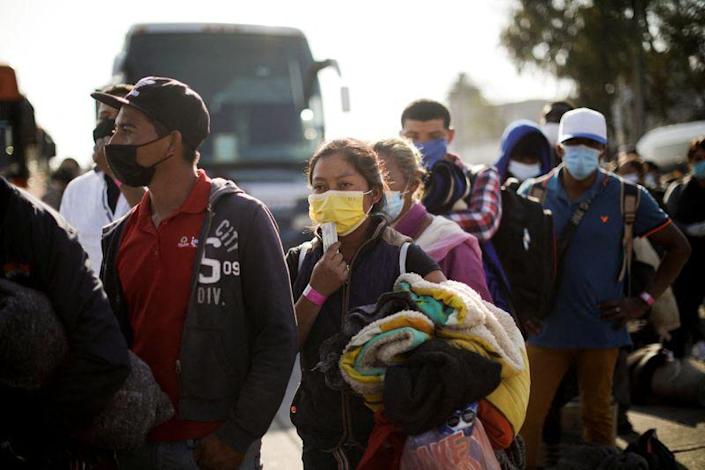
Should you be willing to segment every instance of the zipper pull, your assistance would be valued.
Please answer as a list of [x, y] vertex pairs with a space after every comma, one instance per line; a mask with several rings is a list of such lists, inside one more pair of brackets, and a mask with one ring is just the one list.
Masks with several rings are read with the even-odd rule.
[[175, 367], [177, 375], [180, 375], [182, 370], [181, 365], [181, 364], [180, 360], [176, 360]]

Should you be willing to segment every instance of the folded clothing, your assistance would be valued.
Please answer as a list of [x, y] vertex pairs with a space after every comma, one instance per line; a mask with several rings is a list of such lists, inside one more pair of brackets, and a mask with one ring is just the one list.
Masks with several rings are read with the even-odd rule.
[[383, 396], [385, 415], [394, 424], [410, 435], [417, 435], [442, 425], [454, 411], [461, 408], [469, 402], [475, 402], [490, 394], [500, 383], [501, 365], [471, 351], [456, 348], [441, 340], [433, 339], [421, 345], [410, 353], [405, 364], [389, 367], [385, 376]]
[[[528, 360], [522, 336], [510, 315], [482, 299], [474, 290], [463, 284], [451, 281], [437, 284], [426, 281], [416, 274], [403, 274], [395, 284], [396, 293], [406, 293], [413, 308], [377, 319], [354, 335], [345, 346], [337, 366], [343, 379], [352, 390], [363, 396], [366, 405], [374, 411], [387, 407], [384, 396], [390, 372], [408, 375], [407, 382], [417, 385], [407, 369], [396, 370], [394, 366], [405, 366], [415, 350], [434, 338], [452, 348], [476, 355], [475, 363], [481, 358], [500, 369], [500, 382], [487, 382], [486, 395], [476, 394], [464, 397], [456, 406], [460, 406], [472, 400], [479, 401], [482, 418], [493, 446], [497, 448], [507, 447], [522, 426], [528, 405], [529, 385]], [[422, 403], [409, 406], [413, 412], [425, 413]], [[432, 403], [442, 420], [448, 416], [438, 411], [439, 403]], [[377, 313], [387, 314], [395, 310], [395, 306], [383, 312], [379, 308]], [[456, 408], [445, 405], [439, 408], [452, 412]], [[335, 353], [328, 357], [328, 372]], [[470, 370], [462, 377], [474, 375], [475, 371]], [[336, 347], [341, 348], [342, 337]], [[437, 372], [430, 367], [429, 372]]]
[[[442, 283], [432, 283], [413, 273], [408, 273], [400, 276], [395, 284], [395, 289], [410, 292], [420, 310], [433, 320], [435, 327], [435, 336], [444, 339], [454, 346], [478, 353], [499, 363], [502, 368], [500, 385], [486, 398], [506, 419], [511, 425], [512, 435], [516, 435], [523, 425], [528, 404], [530, 384], [529, 365], [523, 338], [511, 315], [492, 304], [483, 300], [479, 294], [466, 285], [453, 281], [446, 281]], [[494, 433], [486, 421], [489, 436]]]
[[406, 360], [405, 354], [412, 351], [422, 344], [430, 339], [434, 329], [433, 323], [422, 313], [411, 311], [403, 311], [374, 322], [361, 330], [348, 344], [343, 352], [339, 365], [342, 375], [345, 380], [355, 392], [362, 395], [367, 406], [375, 412], [382, 407], [382, 394], [384, 387], [384, 379], [386, 368], [390, 366], [401, 364]]
[[343, 378], [338, 364], [343, 351], [353, 336], [357, 335], [363, 328], [378, 320], [404, 310], [414, 310], [416, 307], [409, 292], [389, 292], [380, 296], [376, 304], [358, 307], [349, 311], [343, 319], [341, 332], [324, 341], [320, 348], [320, 361], [314, 368], [324, 374], [326, 385], [333, 390], [344, 391], [350, 391], [349, 387]]

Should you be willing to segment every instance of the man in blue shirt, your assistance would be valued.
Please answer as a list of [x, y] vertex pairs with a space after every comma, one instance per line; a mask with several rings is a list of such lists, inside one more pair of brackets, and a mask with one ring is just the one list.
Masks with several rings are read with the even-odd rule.
[[522, 430], [527, 447], [527, 469], [536, 467], [541, 431], [546, 414], [559, 384], [571, 365], [576, 364], [581, 395], [585, 441], [605, 445], [614, 445], [613, 417], [610, 411], [613, 372], [619, 348], [631, 344], [625, 325], [626, 321], [644, 316], [654, 301], [674, 280], [688, 257], [690, 249], [687, 241], [645, 189], [638, 186], [638, 206], [633, 227], [635, 237], [649, 237], [651, 242], [664, 250], [665, 255], [652, 283], [642, 292], [630, 297], [624, 297], [624, 282], [622, 278], [624, 222], [622, 210], [623, 181], [617, 176], [599, 168], [599, 159], [605, 155], [607, 140], [605, 117], [600, 113], [584, 107], [566, 113], [561, 120], [556, 151], [563, 164], [547, 175], [524, 183], [518, 192], [526, 195], [534, 185], [541, 185], [545, 192], [544, 207], [552, 211], [556, 233], [561, 234], [581, 203], [588, 203], [587, 209], [573, 233], [560, 265], [558, 290], [552, 312], [541, 325], [533, 325], [527, 348], [531, 369], [531, 393], [526, 421]]

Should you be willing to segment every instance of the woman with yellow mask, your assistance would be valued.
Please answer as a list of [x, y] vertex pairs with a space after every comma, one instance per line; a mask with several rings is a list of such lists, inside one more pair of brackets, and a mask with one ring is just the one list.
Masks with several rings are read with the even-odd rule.
[[331, 389], [326, 385], [323, 373], [314, 369], [320, 360], [322, 343], [340, 331], [344, 316], [353, 308], [375, 303], [381, 294], [392, 291], [396, 279], [403, 272], [415, 272], [431, 282], [443, 282], [445, 278], [437, 264], [419, 248], [390, 227], [384, 213], [384, 172], [377, 156], [370, 146], [357, 140], [345, 139], [328, 142], [309, 160], [308, 179], [312, 192], [309, 198], [310, 215], [316, 226], [334, 221], [339, 239], [324, 254], [322, 241], [317, 236], [313, 241], [290, 250], [286, 258], [290, 269], [298, 325], [301, 355], [302, 381], [291, 408], [291, 418], [304, 443], [303, 460], [305, 469], [354, 469], [365, 451], [367, 440], [374, 426], [373, 415], [359, 396]]

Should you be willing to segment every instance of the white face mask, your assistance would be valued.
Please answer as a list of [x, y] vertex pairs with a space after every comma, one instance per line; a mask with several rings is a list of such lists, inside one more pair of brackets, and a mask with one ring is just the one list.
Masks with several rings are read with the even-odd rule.
[[555, 123], [549, 122], [542, 125], [541, 128], [542, 131], [551, 145], [551, 146], [555, 146], [558, 140], [559, 123]]
[[532, 164], [527, 164], [513, 160], [510, 160], [508, 167], [508, 171], [514, 176], [521, 182], [525, 181], [525, 180], [539, 175], [541, 170], [539, 162]]
[[633, 184], [638, 184], [640, 180], [640, 178], [638, 174], [634, 173], [628, 173], [630, 174], [623, 175], [622, 178], [626, 181]]

